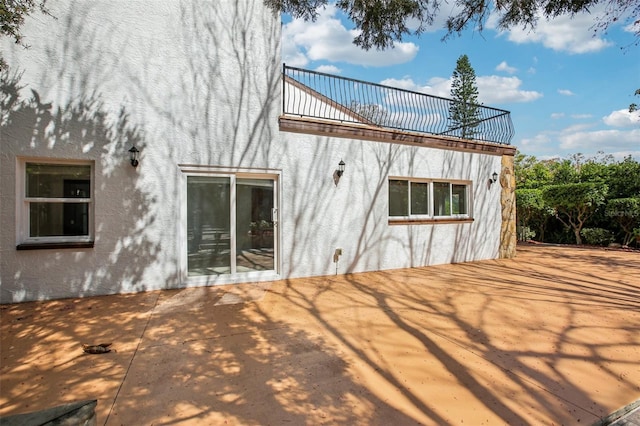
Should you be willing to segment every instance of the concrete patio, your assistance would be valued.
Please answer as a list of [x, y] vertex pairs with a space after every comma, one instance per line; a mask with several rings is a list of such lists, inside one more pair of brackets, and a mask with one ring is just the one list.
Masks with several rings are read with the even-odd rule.
[[[292, 280], [261, 284], [187, 289], [1, 306], [0, 416], [27, 412], [75, 401], [97, 399], [98, 425], [200, 424], [278, 425], [283, 424], [353, 424], [590, 425], [640, 397], [640, 253], [564, 247], [519, 245], [517, 259]], [[84, 354], [80, 345], [113, 342], [113, 352], [99, 355]]]

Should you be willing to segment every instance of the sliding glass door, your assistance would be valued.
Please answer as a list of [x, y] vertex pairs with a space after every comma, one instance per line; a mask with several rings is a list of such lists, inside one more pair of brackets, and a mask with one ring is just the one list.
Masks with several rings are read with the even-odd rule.
[[275, 270], [277, 240], [276, 236], [277, 216], [275, 179], [270, 177], [233, 175], [225, 176], [187, 176], [187, 260], [189, 276], [231, 275], [254, 272]]
[[236, 183], [236, 239], [237, 243], [236, 256], [236, 272], [242, 272], [274, 270], [274, 224], [275, 220], [274, 199], [274, 181], [262, 179], [245, 179], [237, 178]]

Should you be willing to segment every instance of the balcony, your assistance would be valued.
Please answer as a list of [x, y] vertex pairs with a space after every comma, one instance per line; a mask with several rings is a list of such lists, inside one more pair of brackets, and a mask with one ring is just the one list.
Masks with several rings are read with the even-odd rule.
[[[454, 100], [382, 85], [283, 65], [283, 115], [289, 117], [298, 117], [337, 123], [348, 123], [353, 125], [439, 136], [449, 139], [469, 140], [504, 145], [509, 145], [514, 133], [509, 111], [474, 104], [471, 108]], [[472, 119], [456, 120], [452, 119], [453, 111], [468, 111], [473, 110]]]

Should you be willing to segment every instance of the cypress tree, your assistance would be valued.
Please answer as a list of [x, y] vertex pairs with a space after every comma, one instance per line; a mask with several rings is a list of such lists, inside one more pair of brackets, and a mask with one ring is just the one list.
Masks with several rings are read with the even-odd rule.
[[452, 79], [451, 96], [453, 100], [449, 109], [449, 132], [462, 138], [467, 139], [473, 139], [478, 132], [475, 128], [479, 125], [480, 119], [480, 110], [477, 99], [478, 97], [478, 92], [475, 73], [466, 54], [459, 57], [452, 75]]

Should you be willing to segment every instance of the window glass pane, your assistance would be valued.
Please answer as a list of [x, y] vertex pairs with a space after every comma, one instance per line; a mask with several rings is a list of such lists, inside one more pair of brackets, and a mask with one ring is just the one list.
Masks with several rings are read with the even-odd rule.
[[29, 237], [76, 236], [85, 236], [89, 235], [89, 207], [88, 203], [29, 203]]
[[434, 188], [434, 216], [447, 216], [451, 215], [450, 196], [450, 184], [445, 182], [436, 182], [433, 184]]
[[237, 178], [236, 183], [236, 272], [243, 272], [267, 270], [274, 270], [274, 224], [272, 220], [272, 210], [274, 206], [274, 181], [265, 179], [249, 179]]
[[408, 216], [408, 181], [398, 180], [389, 180], [389, 216]]
[[90, 198], [90, 185], [91, 165], [83, 165], [49, 164], [31, 163], [26, 163], [26, 197], [33, 197], [58, 198]]
[[457, 185], [453, 184], [452, 187], [452, 214], [468, 214], [467, 208], [466, 185]]
[[214, 275], [231, 273], [230, 220], [230, 177], [210, 177], [188, 176], [187, 181], [188, 275]]
[[429, 191], [429, 183], [421, 183], [411, 182], [411, 215], [428, 215], [429, 213], [428, 197]]

